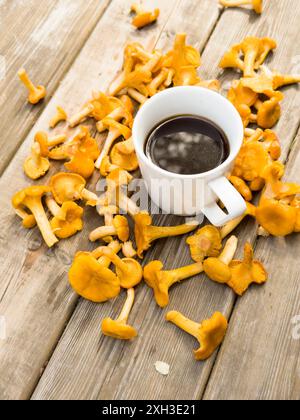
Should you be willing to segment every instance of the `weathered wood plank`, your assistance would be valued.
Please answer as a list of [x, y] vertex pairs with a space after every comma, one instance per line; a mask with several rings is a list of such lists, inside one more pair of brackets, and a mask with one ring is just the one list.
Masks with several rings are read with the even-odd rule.
[[[0, 173], [2, 173], [15, 152], [22, 142], [60, 82], [97, 22], [111, 0], [51, 0], [44, 2], [36, 0], [23, 1], [13, 0], [3, 0], [0, 5], [0, 20], [1, 30], [0, 47], [1, 63], [0, 88], [1, 92], [0, 99], [1, 118], [0, 123], [0, 152], [1, 156]], [[18, 69], [24, 66], [27, 70], [34, 82], [45, 85], [48, 91], [48, 95], [44, 103], [36, 106], [29, 105], [26, 100], [26, 90], [21, 86], [17, 76]]]
[[[300, 297], [299, 268], [298, 264], [300, 252], [300, 244], [298, 234], [285, 238], [259, 238], [256, 248], [256, 256], [263, 261], [269, 272], [269, 281], [264, 288], [254, 288], [238, 301], [233, 313], [230, 330], [218, 358], [205, 394], [205, 399], [236, 400], [299, 400], [300, 390], [300, 346], [299, 331]], [[300, 183], [299, 167], [300, 163], [300, 132], [296, 144], [291, 153], [287, 168], [286, 179]]]
[[[54, 249], [48, 251], [42, 243], [39, 234], [36, 230], [26, 232], [22, 228], [11, 207], [10, 200], [14, 192], [30, 184], [23, 174], [22, 164], [29, 151], [35, 131], [46, 129], [57, 104], [61, 104], [71, 113], [78, 110], [90, 96], [92, 91], [106, 87], [121, 66], [123, 46], [128, 39], [143, 40], [154, 44], [175, 4], [167, 1], [151, 2], [155, 5], [159, 4], [163, 14], [158, 23], [142, 32], [135, 31], [130, 24], [128, 12], [131, 1], [114, 0], [99, 23], [51, 101], [5, 171], [0, 182], [1, 198], [1, 219], [0, 254], [1, 270], [0, 295], [0, 314], [6, 322], [7, 339], [0, 342], [0, 398], [5, 399], [18, 399], [29, 398], [38, 379], [63, 330], [73, 311], [77, 298], [70, 288], [67, 281], [67, 272], [76, 250], [80, 248], [87, 249], [91, 246], [88, 242], [88, 232], [99, 224], [100, 220], [91, 209], [87, 209], [85, 217], [86, 231], [72, 239], [60, 242]], [[45, 183], [55, 168], [51, 172], [41, 183]], [[57, 133], [63, 130], [59, 127]]]
[[[100, 330], [101, 320], [107, 316], [116, 317], [122, 304], [123, 297], [114, 302], [99, 306], [80, 300], [72, 318], [34, 394], [33, 399], [77, 398], [82, 399], [136, 399], [197, 398], [207, 379], [213, 363], [213, 358], [206, 365], [194, 362], [192, 351], [194, 344], [188, 337], [164, 321], [165, 312], [158, 308], [153, 300], [152, 292], [142, 284], [137, 291], [137, 299], [130, 320], [139, 331], [139, 338], [132, 343], [121, 343], [101, 336]], [[180, 2], [167, 25], [158, 45], [169, 49], [177, 31], [187, 31], [190, 41], [203, 48], [219, 16], [217, 4], [210, 1], [201, 2], [201, 8], [198, 1], [192, 0]], [[209, 282], [205, 282], [204, 277], [199, 277], [172, 290], [170, 309], [176, 308], [199, 320], [222, 308], [228, 312], [234, 297], [230, 291]], [[176, 239], [157, 243], [149, 253], [145, 262], [155, 259], [161, 259], [166, 262], [166, 268], [174, 268], [190, 263], [189, 252], [182, 239]], [[155, 371], [154, 364], [158, 359], [171, 364], [171, 372], [168, 378], [162, 377]], [[156, 217], [156, 223], [173, 225], [181, 221], [178, 217]]]

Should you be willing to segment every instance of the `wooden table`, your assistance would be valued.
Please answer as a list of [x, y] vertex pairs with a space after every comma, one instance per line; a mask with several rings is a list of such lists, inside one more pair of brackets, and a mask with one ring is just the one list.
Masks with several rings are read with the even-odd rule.
[[[62, 105], [71, 113], [78, 110], [93, 90], [105, 89], [121, 66], [123, 46], [129, 40], [136, 40], [149, 47], [170, 48], [176, 32], [187, 32], [190, 42], [202, 51], [201, 76], [206, 79], [219, 77], [224, 86], [236, 76], [233, 72], [221, 73], [217, 65], [221, 57], [231, 44], [240, 42], [247, 35], [269, 36], [278, 40], [278, 49], [269, 61], [272, 68], [285, 72], [300, 73], [300, 51], [299, 36], [300, 4], [298, 0], [268, 0], [262, 17], [245, 10], [221, 10], [216, 0], [161, 0], [145, 2], [162, 10], [157, 24], [141, 31], [135, 31], [130, 24], [129, 9], [132, 0], [56, 0], [38, 1], [2, 0], [0, 4], [1, 27], [0, 50], [1, 57], [0, 136], [1, 242], [0, 321], [6, 328], [6, 336], [0, 337], [0, 399], [300, 399], [300, 350], [299, 329], [294, 323], [300, 314], [299, 241], [295, 235], [285, 238], [257, 238], [254, 222], [248, 220], [238, 230], [241, 254], [244, 242], [249, 239], [254, 245], [257, 258], [263, 261], [270, 274], [270, 281], [264, 287], [252, 287], [244, 297], [237, 299], [229, 289], [206, 280], [201, 275], [172, 289], [169, 309], [176, 309], [196, 320], [205, 319], [218, 309], [230, 319], [230, 329], [220, 350], [204, 364], [193, 360], [194, 340], [163, 320], [165, 313], [156, 306], [150, 289], [143, 285], [139, 287], [131, 321], [139, 332], [139, 337], [131, 343], [118, 342], [101, 335], [100, 324], [104, 316], [117, 316], [125, 296], [102, 305], [96, 305], [78, 298], [69, 287], [67, 273], [76, 250], [93, 250], [87, 234], [101, 222], [93, 210], [86, 210], [84, 232], [50, 250], [43, 244], [37, 230], [25, 231], [11, 208], [10, 200], [13, 193], [30, 184], [22, 172], [22, 164], [28, 153], [35, 131], [48, 128], [48, 122], [57, 105]], [[300, 93], [296, 86], [284, 90], [283, 115], [276, 129], [283, 146], [282, 161], [287, 163], [287, 178], [300, 183], [299, 126]], [[163, 259], [167, 268], [179, 267], [191, 262], [184, 238], [160, 241], [148, 252], [145, 262], [158, 258]], [[47, 86], [49, 94], [45, 102], [35, 107], [27, 105], [25, 92], [17, 80], [16, 73], [24, 65], [34, 80]], [[155, 361], [166, 361], [171, 367], [169, 377], [162, 377], [154, 368]], [[156, 218], [155, 223], [175, 225], [181, 219], [166, 216]], [[58, 169], [53, 168], [43, 183]]]

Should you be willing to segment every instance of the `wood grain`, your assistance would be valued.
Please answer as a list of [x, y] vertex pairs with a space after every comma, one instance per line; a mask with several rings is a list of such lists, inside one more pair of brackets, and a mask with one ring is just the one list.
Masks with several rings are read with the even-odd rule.
[[[230, 330], [217, 360], [205, 394], [205, 399], [212, 400], [299, 400], [300, 390], [300, 350], [299, 327], [293, 324], [293, 320], [297, 321], [299, 326], [300, 304], [300, 280], [298, 263], [300, 252], [300, 244], [298, 235], [294, 235], [284, 238], [259, 238], [256, 248], [256, 257], [264, 263], [269, 273], [269, 280], [265, 287], [251, 289], [237, 304], [232, 315]], [[286, 179], [300, 183], [299, 167], [300, 163], [300, 132], [290, 156], [287, 168]]]
[[[0, 152], [1, 156], [0, 169], [1, 174], [29, 131], [59, 85], [65, 74], [90, 34], [92, 30], [110, 2], [110, 0], [49, 0], [45, 1], [31, 0], [26, 1], [12, 0], [3, 0], [0, 4], [0, 23], [1, 27], [0, 48], [1, 62], [0, 89], [1, 93], [0, 100], [1, 117], [0, 122]], [[27, 103], [27, 93], [18, 80], [17, 72], [20, 67], [25, 67], [33, 81], [37, 84], [42, 84], [47, 87], [48, 93], [46, 100], [35, 107]]]

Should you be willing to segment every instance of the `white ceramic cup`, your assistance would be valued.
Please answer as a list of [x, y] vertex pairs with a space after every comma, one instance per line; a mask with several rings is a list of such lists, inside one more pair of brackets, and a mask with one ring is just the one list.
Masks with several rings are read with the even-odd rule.
[[[233, 219], [242, 215], [246, 210], [245, 201], [232, 185], [226, 177], [230, 171], [243, 143], [244, 129], [240, 115], [231, 103], [223, 96], [211, 90], [198, 87], [176, 87], [164, 91], [155, 95], [142, 106], [135, 119], [133, 129], [133, 139], [141, 171], [149, 194], [154, 203], [166, 213], [187, 216], [192, 216], [203, 213], [214, 226], [221, 226]], [[230, 154], [226, 161], [218, 167], [208, 172], [197, 175], [180, 175], [163, 170], [152, 162], [145, 154], [145, 144], [150, 134], [161, 122], [179, 115], [192, 115], [205, 118], [211, 121], [223, 130], [228, 139], [230, 147]], [[219, 199], [224, 205], [227, 212], [218, 205]]]

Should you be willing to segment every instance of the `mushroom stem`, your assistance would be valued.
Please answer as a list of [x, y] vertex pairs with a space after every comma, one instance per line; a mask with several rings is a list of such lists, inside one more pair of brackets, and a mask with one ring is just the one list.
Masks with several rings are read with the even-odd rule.
[[48, 220], [44, 209], [41, 200], [38, 201], [35, 197], [33, 198], [28, 197], [26, 203], [26, 205], [34, 216], [38, 226], [45, 241], [49, 248], [50, 247], [51, 247], [58, 242], [58, 240], [54, 234], [52, 230], [51, 226]]
[[87, 104], [82, 110], [73, 116], [69, 119], [69, 125], [72, 129], [73, 128], [76, 126], [89, 116], [94, 110], [94, 106], [91, 104]]
[[199, 324], [187, 318], [180, 313], [178, 312], [172, 311], [167, 314], [167, 320], [172, 323], [198, 340], [199, 332]]
[[226, 238], [229, 234], [235, 230], [237, 226], [239, 226], [246, 216], [247, 215], [243, 215], [229, 222], [221, 228], [221, 235], [222, 239]]
[[135, 293], [134, 288], [132, 288], [127, 290], [127, 298], [125, 302], [124, 306], [119, 316], [116, 321], [122, 323], [126, 324], [127, 322], [134, 303], [135, 295]]
[[[124, 117], [124, 112], [123, 108], [120, 107], [112, 111], [106, 118], [110, 118], [118, 122]], [[103, 132], [107, 129], [105, 125], [104, 125], [102, 121], [98, 121], [96, 125], [98, 132], [102, 133]]]
[[226, 243], [226, 244], [222, 252], [218, 258], [220, 261], [227, 265], [229, 265], [233, 259], [237, 249], [238, 243], [238, 239], [236, 236], [232, 236]]
[[41, 148], [39, 144], [35, 142], [31, 147], [31, 152], [33, 161], [37, 169], [38, 168], [41, 166], [42, 159], [41, 154]]
[[84, 188], [81, 192], [81, 198], [86, 201], [94, 201], [98, 202], [99, 197], [94, 193]]
[[56, 202], [51, 196], [47, 196], [45, 200], [47, 206], [51, 213], [54, 217], [57, 217], [61, 209], [59, 205]]
[[120, 192], [119, 191], [118, 198], [118, 204], [121, 209], [128, 214], [133, 218], [138, 214], [141, 212], [140, 208], [135, 204], [133, 200], [132, 200], [124, 194]]
[[54, 147], [59, 145], [65, 142], [67, 138], [66, 135], [58, 135], [54, 137], [50, 139], [49, 139], [48, 143], [48, 147], [50, 148], [54, 148]]
[[122, 272], [124, 273], [128, 273], [128, 266], [122, 260], [114, 251], [109, 248], [105, 247], [100, 247], [98, 251], [102, 253], [102, 255], [110, 259], [113, 264]]
[[[99, 264], [104, 267], [108, 269], [111, 264], [111, 259], [105, 256], [103, 256], [103, 253], [98, 251], [101, 248], [97, 248], [96, 250], [92, 252], [92, 255], [97, 259]], [[116, 254], [120, 252], [121, 248], [119, 241], [112, 241], [108, 246], [108, 248], [112, 250]], [[102, 246], [101, 249], [102, 251]]]
[[176, 283], [180, 282], [187, 279], [195, 276], [203, 272], [203, 267], [202, 263], [196, 263], [191, 265], [173, 270], [167, 272], [170, 277], [169, 287], [170, 287]]

